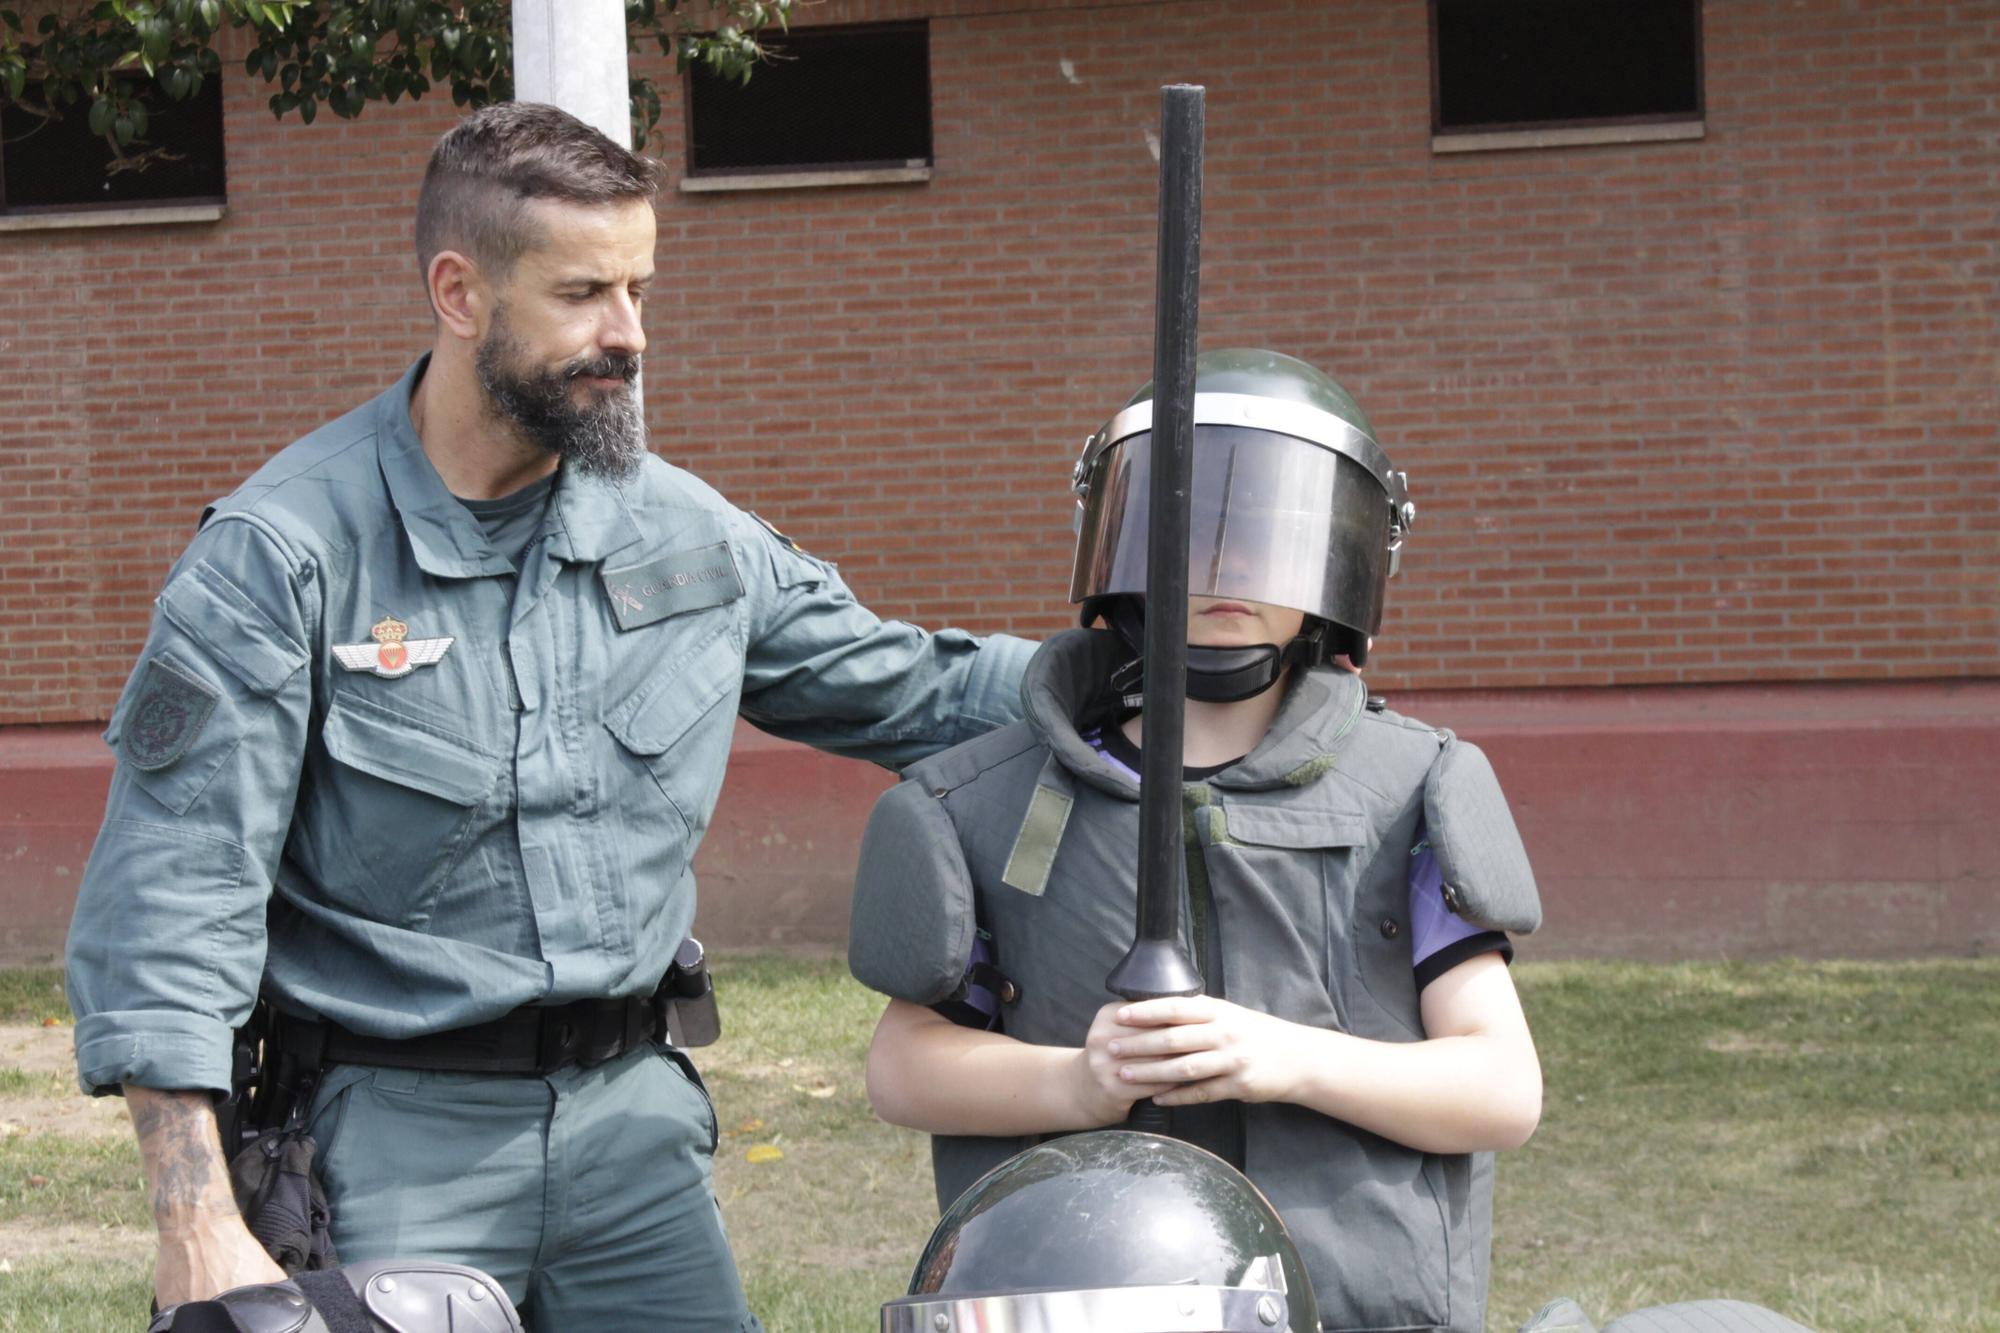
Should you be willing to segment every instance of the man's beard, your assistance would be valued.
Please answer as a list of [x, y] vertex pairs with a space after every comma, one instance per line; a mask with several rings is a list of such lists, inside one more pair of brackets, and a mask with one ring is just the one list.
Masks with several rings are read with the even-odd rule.
[[[518, 374], [513, 368], [524, 360], [523, 349], [507, 324], [504, 308], [497, 312], [490, 332], [477, 349], [475, 367], [480, 384], [498, 413], [516, 427], [523, 438], [584, 473], [619, 482], [631, 479], [645, 453], [643, 419], [633, 385], [641, 366], [638, 356], [611, 352], [596, 358], [578, 358], [558, 367]], [[592, 393], [587, 404], [579, 407], [574, 400], [574, 382], [585, 376], [623, 380], [622, 386], [607, 393]]]

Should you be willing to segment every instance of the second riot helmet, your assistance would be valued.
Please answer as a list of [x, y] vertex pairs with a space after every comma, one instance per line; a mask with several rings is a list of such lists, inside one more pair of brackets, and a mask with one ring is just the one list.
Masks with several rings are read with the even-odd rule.
[[882, 1333], [958, 1333], [1004, 1329], [1014, 1333], [1319, 1333], [1320, 1317], [1299, 1256], [1277, 1212], [1249, 1180], [1221, 1159], [1179, 1140], [1119, 1129], [1053, 1138], [1012, 1157], [974, 1183], [943, 1215], [919, 1260], [907, 1295], [883, 1306]]

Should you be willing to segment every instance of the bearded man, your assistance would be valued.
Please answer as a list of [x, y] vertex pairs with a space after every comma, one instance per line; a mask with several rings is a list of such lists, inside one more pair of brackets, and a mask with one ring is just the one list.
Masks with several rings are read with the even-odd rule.
[[474, 1265], [499, 1279], [535, 1330], [754, 1330], [710, 1190], [715, 1117], [689, 1059], [668, 1042], [659, 994], [695, 917], [690, 862], [717, 800], [735, 717], [823, 748], [897, 767], [1015, 717], [1027, 644], [882, 622], [857, 604], [832, 569], [645, 448], [637, 386], [655, 247], [654, 166], [555, 108], [510, 103], [473, 114], [437, 144], [417, 206], [417, 248], [436, 325], [432, 348], [384, 395], [285, 448], [211, 511], [165, 583], [145, 648], [106, 733], [120, 760], [68, 942], [80, 1082], [130, 1100], [161, 1238], [155, 1289], [162, 1306], [282, 1277], [234, 1208], [212, 1108], [231, 1086], [232, 1038], [260, 997], [275, 1016], [266, 1052], [312, 1088], [303, 1103], [342, 1261], [421, 1256]]

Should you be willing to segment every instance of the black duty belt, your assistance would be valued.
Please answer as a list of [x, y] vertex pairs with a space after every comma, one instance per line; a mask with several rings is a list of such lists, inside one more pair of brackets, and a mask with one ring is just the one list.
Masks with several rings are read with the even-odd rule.
[[478, 1073], [547, 1074], [576, 1063], [588, 1067], [610, 1060], [666, 1034], [664, 994], [616, 999], [588, 999], [555, 1006], [525, 1006], [487, 1022], [407, 1039], [387, 1039], [355, 1033], [336, 1024], [275, 1015], [276, 1043], [281, 1050], [299, 1053], [314, 1064], [354, 1064], [435, 1071]]
[[712, 982], [700, 942], [691, 936], [681, 943], [665, 976], [651, 995], [609, 999], [585, 999], [558, 1005], [526, 1005], [487, 1022], [407, 1039], [389, 1039], [358, 1034], [337, 1024], [289, 1016], [270, 1007], [262, 1064], [272, 1077], [253, 1067], [259, 1062], [254, 1043], [237, 1055], [254, 1066], [232, 1078], [235, 1089], [270, 1081], [291, 1097], [303, 1090], [326, 1064], [354, 1064], [449, 1072], [547, 1074], [576, 1063], [586, 1067], [604, 1063], [655, 1039], [693, 1048], [714, 1043], [720, 1032]]

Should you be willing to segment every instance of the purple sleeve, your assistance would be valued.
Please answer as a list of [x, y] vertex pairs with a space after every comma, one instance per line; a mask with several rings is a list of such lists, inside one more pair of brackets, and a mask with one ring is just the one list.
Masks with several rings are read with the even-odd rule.
[[1511, 958], [1511, 946], [1504, 934], [1465, 921], [1448, 909], [1443, 896], [1441, 875], [1427, 837], [1420, 828], [1419, 841], [1410, 858], [1408, 888], [1412, 964], [1417, 973], [1419, 989], [1460, 962], [1481, 952], [1498, 951]]
[[994, 951], [990, 936], [983, 928], [975, 931], [971, 957], [968, 962], [964, 978], [953, 994], [931, 1008], [960, 1026], [990, 1031], [999, 1029], [1001, 1022], [1002, 991], [1007, 984], [1003, 975], [994, 964]]

